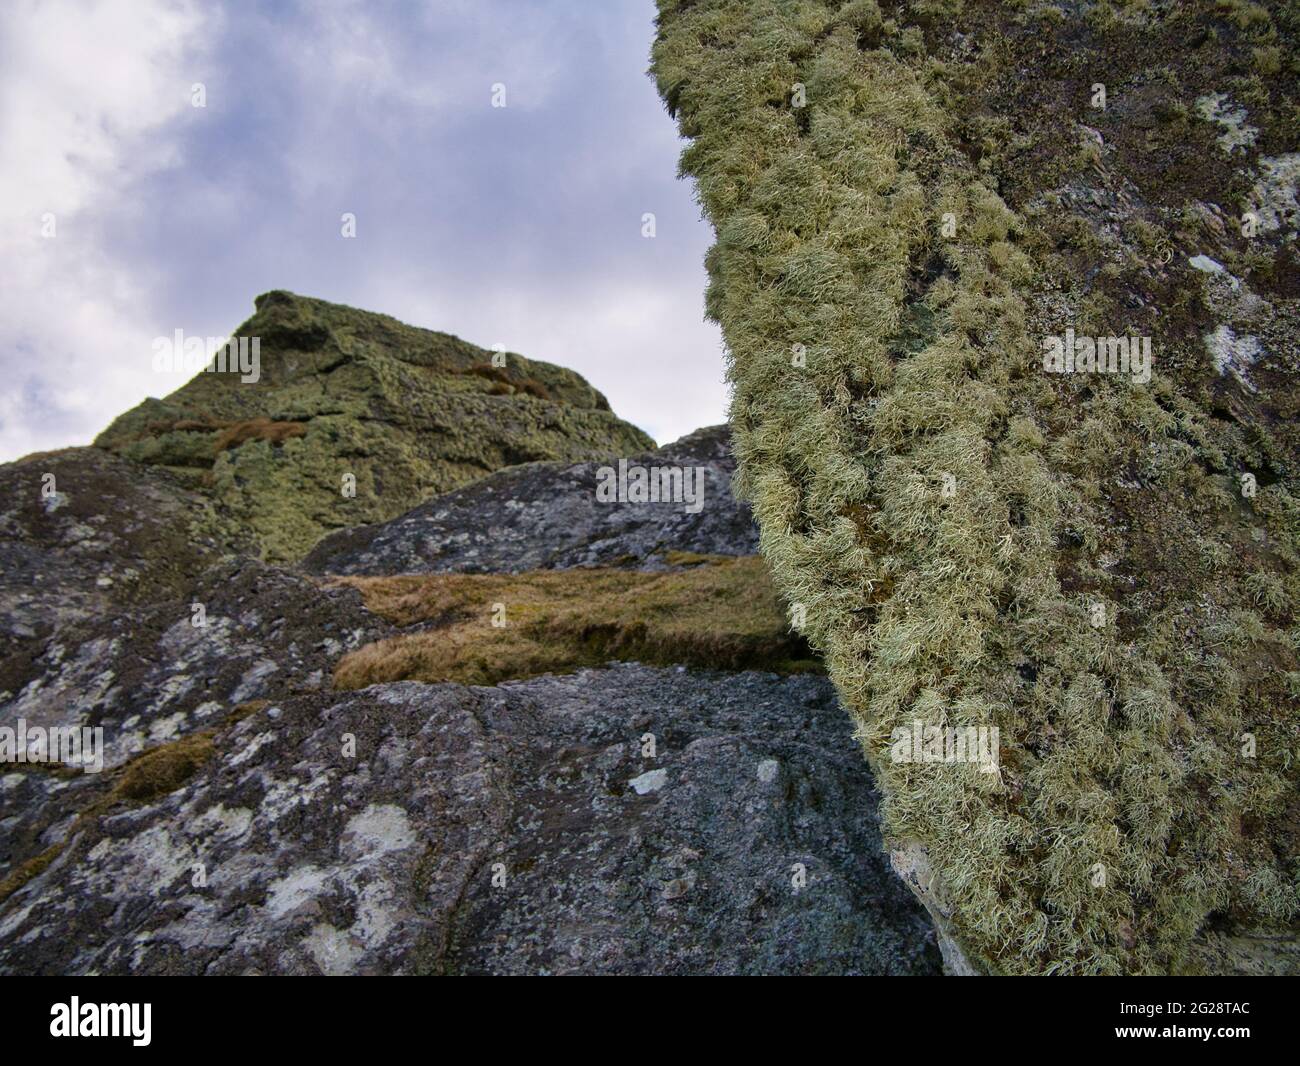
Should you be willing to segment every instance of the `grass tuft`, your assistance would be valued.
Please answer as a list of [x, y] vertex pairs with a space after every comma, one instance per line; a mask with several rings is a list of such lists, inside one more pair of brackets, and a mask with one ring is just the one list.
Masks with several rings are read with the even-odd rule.
[[678, 560], [690, 569], [655, 573], [603, 568], [538, 571], [512, 575], [431, 575], [392, 577], [348, 577], [339, 581], [360, 590], [367, 608], [400, 626], [422, 628], [373, 643], [345, 655], [336, 666], [334, 684], [344, 690], [401, 679], [487, 684], [600, 665], [611, 660], [634, 660], [658, 665], [681, 664], [713, 669], [758, 669], [792, 673], [819, 669], [804, 640], [790, 629], [762, 559], [693, 556]]

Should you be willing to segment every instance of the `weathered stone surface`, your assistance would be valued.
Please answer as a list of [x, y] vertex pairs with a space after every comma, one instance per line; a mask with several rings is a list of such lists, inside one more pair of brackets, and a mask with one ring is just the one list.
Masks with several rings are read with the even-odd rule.
[[328, 687], [332, 665], [341, 653], [388, 634], [392, 627], [363, 608], [355, 590], [320, 586], [312, 579], [244, 557], [232, 557], [195, 576], [190, 595], [118, 612], [109, 611], [65, 625], [37, 652], [5, 672], [12, 689], [0, 695], [0, 724], [19, 718], [43, 727], [97, 725], [105, 728], [106, 762], [115, 766], [149, 746], [221, 721], [235, 706], [248, 701]]
[[[398, 683], [352, 693], [291, 695], [216, 733], [217, 755], [180, 789], [150, 804], [116, 803], [74, 826], [64, 851], [0, 906], [0, 971], [7, 973], [933, 973], [939, 958], [924, 915], [891, 873], [880, 847], [870, 776], [853, 749], [847, 721], [825, 679], [744, 673], [730, 675], [625, 665], [486, 688]], [[48, 784], [35, 773], [4, 778], [2, 811]], [[645, 733], [655, 736], [655, 758], [642, 757]], [[798, 863], [806, 870], [806, 885], [794, 887]], [[344, 752], [348, 734], [356, 738], [355, 758]]]
[[0, 697], [15, 686], [9, 670], [20, 651], [40, 644], [62, 624], [138, 604], [176, 596], [192, 585], [193, 575], [230, 548], [206, 499], [184, 488], [167, 472], [144, 467], [93, 448], [73, 448], [34, 455], [0, 466], [0, 655]]
[[[626, 457], [612, 456], [578, 464], [536, 463], [501, 471], [419, 506], [391, 522], [339, 531], [324, 538], [302, 563], [309, 572], [363, 575], [445, 572], [486, 573], [593, 565], [623, 565], [646, 569], [661, 569], [669, 552], [733, 555], [756, 554], [759, 539], [748, 507], [734, 498], [729, 483], [734, 470], [726, 426], [704, 428], [656, 451]], [[692, 515], [681, 502], [598, 502], [598, 470], [616, 466], [620, 457], [647, 468], [671, 466], [703, 468], [706, 486], [701, 509]]]
[[[654, 445], [645, 434], [614, 416], [603, 396], [573, 371], [508, 353], [503, 367], [493, 366], [493, 353], [446, 334], [410, 327], [387, 317], [275, 290], [256, 299], [256, 312], [234, 335], [260, 341], [260, 379], [244, 383], [239, 373], [203, 372], [163, 400], [150, 399], [118, 418], [96, 439], [96, 445], [141, 462], [167, 467], [217, 503], [249, 532], [265, 557], [275, 560], [297, 559], [329, 530], [396, 517], [414, 505], [505, 466], [541, 460], [573, 461], [608, 452], [631, 452]], [[355, 478], [355, 496], [344, 496], [344, 476]]]
[[[358, 591], [250, 557], [223, 506], [166, 471], [89, 447], [0, 467], [4, 498], [0, 619], [8, 653], [0, 663], [0, 726], [103, 728], [105, 771], [90, 775], [53, 764], [0, 766], [0, 973], [936, 973], [940, 957], [926, 917], [889, 869], [880, 841], [870, 779], [825, 679], [618, 665], [485, 687], [401, 682], [344, 694], [328, 687], [341, 655], [399, 630], [363, 607]], [[594, 503], [595, 463], [530, 463], [433, 501], [390, 523], [331, 537], [310, 562], [320, 572], [514, 571], [597, 562], [647, 570], [756, 549], [749, 513], [730, 496], [727, 434], [715, 427], [632, 461], [706, 467], [705, 508]], [[55, 495], [40, 495], [44, 472], [55, 473]]]
[[[392, 631], [388, 623], [361, 608], [359, 596], [347, 588], [322, 588], [310, 579], [245, 557], [229, 557], [194, 577], [190, 595], [114, 609], [110, 607], [63, 622], [43, 641], [30, 641], [0, 662], [0, 674], [8, 687], [0, 695], [0, 727], [55, 728], [102, 728], [102, 764], [115, 769], [141, 753], [220, 725], [256, 701], [328, 688], [334, 663], [342, 654]], [[0, 882], [58, 840], [51, 832], [101, 798], [110, 784], [106, 775], [62, 774], [40, 766], [10, 782], [0, 803]], [[0, 763], [0, 774], [25, 767]], [[205, 625], [193, 625], [200, 604]]]

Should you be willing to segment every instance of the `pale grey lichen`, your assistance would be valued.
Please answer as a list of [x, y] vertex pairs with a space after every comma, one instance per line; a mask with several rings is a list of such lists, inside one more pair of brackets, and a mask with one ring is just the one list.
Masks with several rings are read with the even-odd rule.
[[1196, 110], [1206, 120], [1220, 126], [1225, 131], [1218, 136], [1219, 146], [1229, 154], [1253, 145], [1260, 130], [1246, 123], [1247, 113], [1245, 108], [1231, 105], [1226, 93], [1212, 93], [1196, 99]]
[[1256, 388], [1249, 378], [1248, 372], [1263, 352], [1258, 338], [1249, 334], [1238, 337], [1229, 325], [1221, 324], [1213, 333], [1206, 336], [1205, 341], [1217, 371], [1220, 375], [1231, 373], [1248, 391], [1255, 392]]

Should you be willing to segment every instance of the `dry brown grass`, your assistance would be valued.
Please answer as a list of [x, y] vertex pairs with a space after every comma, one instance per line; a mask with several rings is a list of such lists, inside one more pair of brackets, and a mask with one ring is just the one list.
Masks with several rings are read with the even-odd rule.
[[228, 425], [217, 438], [214, 444], [214, 453], [218, 454], [230, 448], [238, 446], [251, 440], [263, 440], [273, 443], [279, 443], [290, 438], [301, 437], [306, 434], [306, 428], [303, 423], [291, 421], [276, 421], [263, 417], [252, 419]]
[[[427, 628], [370, 644], [343, 657], [335, 669], [335, 687], [352, 690], [374, 683], [407, 679], [487, 684], [598, 665], [614, 659], [726, 669], [753, 668], [785, 672], [819, 669], [802, 638], [791, 631], [762, 559], [695, 556], [691, 570], [650, 573], [607, 568], [537, 571], [514, 575], [432, 575], [339, 579], [360, 590], [368, 608], [400, 626], [427, 624]], [[505, 626], [493, 626], [495, 604], [503, 605]]]
[[529, 377], [515, 377], [502, 368], [490, 365], [476, 365], [469, 368], [468, 373], [485, 378], [492, 382], [489, 392], [495, 395], [510, 394], [522, 392], [544, 400], [553, 401], [554, 397], [544, 384]]

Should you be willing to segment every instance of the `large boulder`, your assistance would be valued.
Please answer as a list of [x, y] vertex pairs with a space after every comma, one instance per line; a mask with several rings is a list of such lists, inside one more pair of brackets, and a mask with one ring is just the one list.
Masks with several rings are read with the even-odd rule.
[[[628, 456], [612, 454], [582, 463], [532, 463], [504, 470], [420, 505], [395, 520], [373, 526], [360, 526], [327, 535], [302, 562], [310, 573], [373, 575], [448, 572], [482, 573], [592, 566], [630, 566], [643, 569], [663, 568], [679, 553], [737, 556], [753, 555], [759, 543], [749, 507], [737, 500], [730, 489], [734, 468], [726, 426], [704, 428], [656, 451]], [[702, 470], [703, 488], [697, 506], [673, 499], [638, 504], [625, 499], [601, 500], [597, 490], [618, 471], [620, 461], [630, 467]]]
[[[87, 813], [53, 827], [38, 870], [0, 906], [0, 973], [47, 974], [539, 974], [913, 974], [938, 972], [938, 953], [925, 916], [890, 870], [879, 840], [870, 774], [851, 749], [849, 726], [825, 678], [724, 674], [625, 665], [484, 688], [402, 682], [348, 694], [303, 695], [268, 704], [220, 731], [163, 792], [118, 784]], [[29, 771], [0, 779], [0, 810], [48, 799], [48, 776]]]
[[[259, 560], [245, 523], [198, 478], [88, 447], [0, 466], [5, 495], [0, 557], [11, 561], [0, 589], [7, 654], [0, 661], [0, 729], [102, 729], [102, 773], [37, 760], [0, 767], [0, 973], [938, 973], [941, 955], [927, 916], [892, 872], [880, 840], [872, 782], [829, 684], [809, 659], [754, 552], [757, 538], [747, 508], [731, 497], [728, 434], [714, 427], [658, 451], [599, 449], [600, 458], [526, 463], [422, 503], [406, 515], [327, 537], [302, 568]], [[596, 500], [599, 467], [628, 463], [703, 469], [703, 507]], [[442, 684], [400, 679], [346, 692], [367, 669], [398, 678], [448, 676]], [[493, 628], [487, 607], [505, 601], [512, 624]], [[401, 641], [439, 654], [404, 656]], [[487, 672], [497, 684], [466, 683]]]
[[[810, 0], [660, 0], [653, 74], [688, 143], [681, 161], [716, 232], [706, 304], [727, 340], [740, 494], [752, 503], [777, 587], [803, 610], [884, 791], [884, 828], [900, 870], [944, 927], [944, 942], [959, 967], [1000, 974], [1129, 974], [1224, 968], [1252, 952], [1201, 951], [1208, 941], [1295, 943], [1300, 912], [1300, 704], [1296, 603], [1300, 589], [1300, 362], [1297, 275], [1297, 9], [1278, 3], [1024, 4]], [[996, 738], [996, 767], [957, 746], [957, 733]], [[1270, 947], [1243, 968], [1268, 969], [1279, 956]]]

